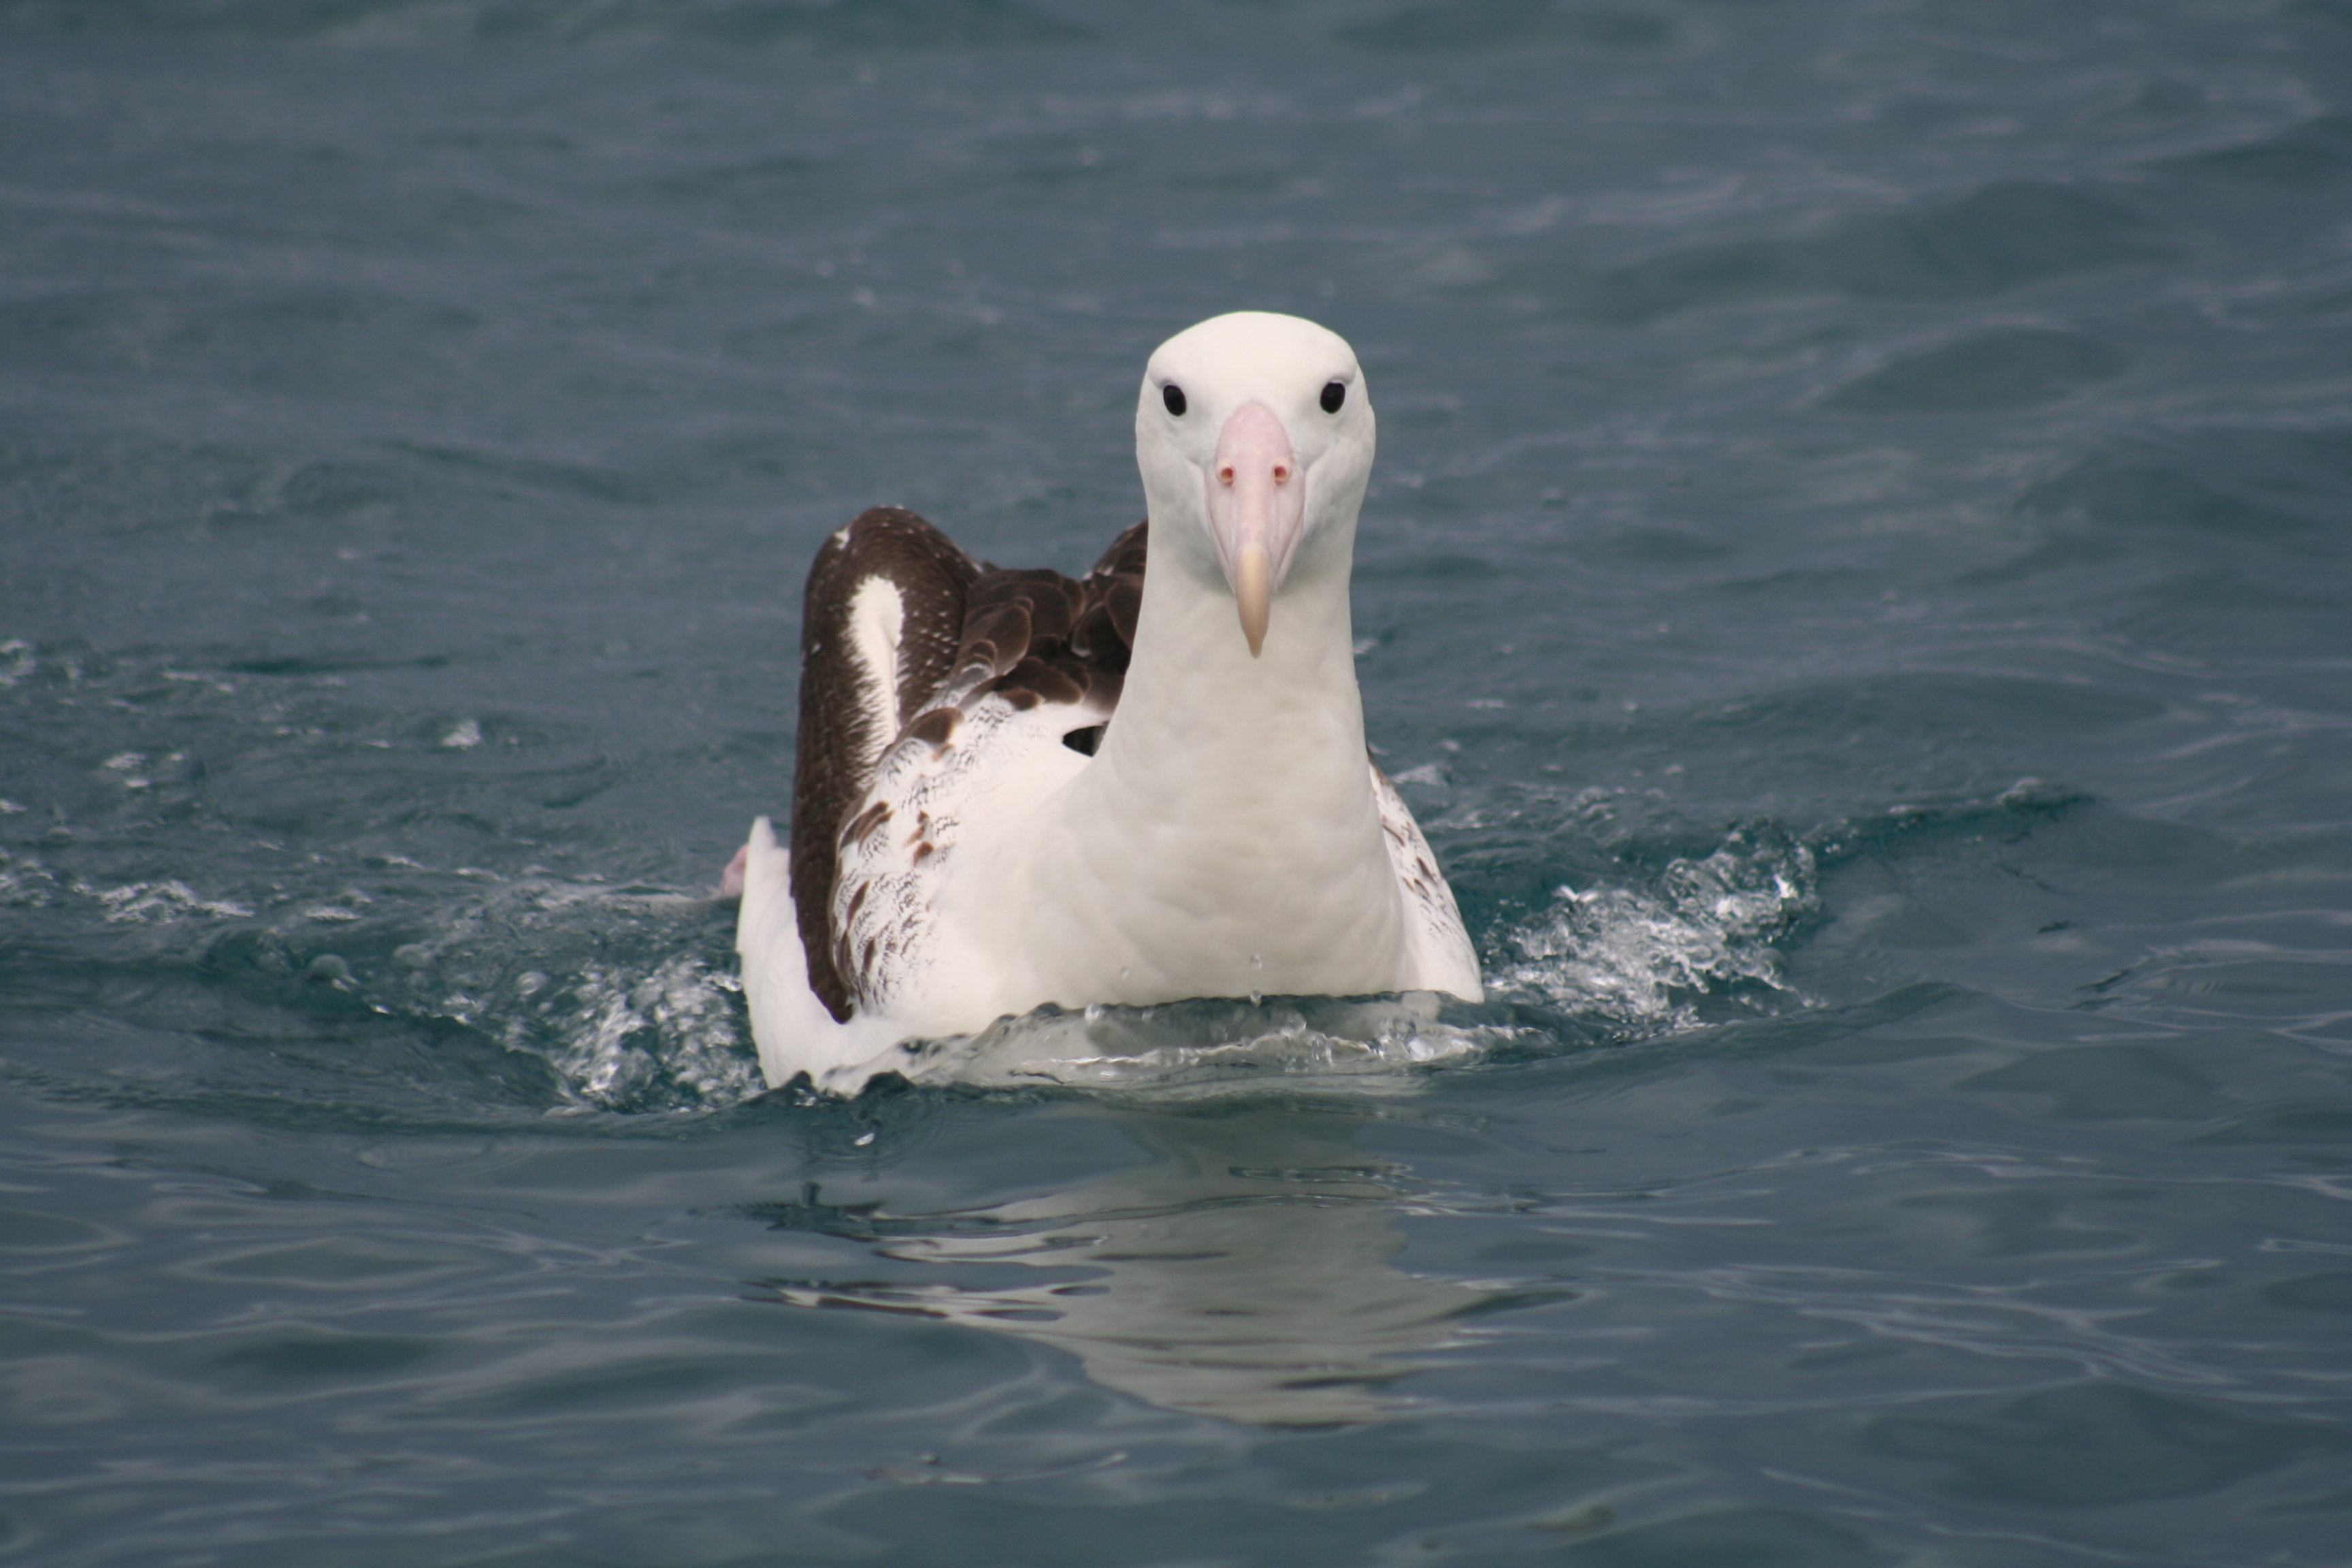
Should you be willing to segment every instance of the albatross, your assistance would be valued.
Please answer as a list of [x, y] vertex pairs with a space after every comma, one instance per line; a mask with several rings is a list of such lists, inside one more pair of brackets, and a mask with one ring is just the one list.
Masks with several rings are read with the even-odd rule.
[[980, 563], [912, 511], [873, 508], [828, 538], [811, 567], [804, 605], [800, 720], [788, 848], [761, 816], [728, 875], [741, 894], [736, 942], [754, 1037], [767, 1081], [853, 1089], [898, 1044], [964, 1035], [1042, 1006], [1145, 1005], [1192, 998], [1433, 992], [1483, 1001], [1475, 958], [1450, 889], [1409, 808], [1370, 757], [1355, 668], [1349, 589], [1356, 530], [1374, 454], [1375, 419], [1357, 356], [1339, 334], [1291, 315], [1244, 311], [1213, 318], [1173, 336], [1150, 354], [1137, 405], [1136, 438], [1147, 519], [1118, 536], [1085, 578]]

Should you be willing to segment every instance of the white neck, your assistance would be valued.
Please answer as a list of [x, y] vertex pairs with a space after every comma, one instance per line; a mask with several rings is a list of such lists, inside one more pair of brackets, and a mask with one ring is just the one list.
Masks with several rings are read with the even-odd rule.
[[1365, 755], [1360, 703], [1354, 672], [1349, 576], [1353, 539], [1338, 530], [1308, 543], [1276, 600], [1261, 656], [1251, 656], [1230, 593], [1198, 553], [1152, 541], [1144, 597], [1118, 713], [1097, 756], [1108, 774], [1149, 780], [1173, 767], [1193, 770], [1223, 816], [1228, 807], [1260, 802], [1266, 786], [1301, 766], [1360, 774]]
[[1196, 542], [1156, 521], [1132, 660], [1117, 711], [1093, 763], [1073, 782], [1031, 843], [1033, 889], [1068, 927], [1026, 948], [1042, 990], [1060, 999], [1148, 1002], [1199, 995], [1364, 993], [1391, 988], [1403, 925], [1371, 790], [1353, 658], [1349, 585], [1353, 515], [1307, 542], [1275, 603], [1261, 658], [1250, 656], [1232, 595]]

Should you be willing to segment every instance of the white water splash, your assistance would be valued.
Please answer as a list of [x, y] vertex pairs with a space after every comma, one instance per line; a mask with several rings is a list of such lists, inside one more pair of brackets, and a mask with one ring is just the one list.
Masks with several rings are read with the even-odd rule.
[[1698, 1021], [1693, 999], [1747, 987], [1784, 993], [1781, 955], [1771, 944], [1818, 905], [1815, 857], [1803, 844], [1738, 834], [1704, 859], [1675, 858], [1652, 888], [1561, 886], [1544, 912], [1500, 934], [1490, 945], [1488, 985], [1507, 997], [1514, 993], [1572, 1014], [1588, 1014], [1649, 1030], [1686, 1026]]
[[[640, 975], [591, 963], [575, 984], [539, 1004], [539, 1011], [562, 1013], [561, 1027], [570, 1043], [551, 1059], [583, 1100], [603, 1109], [633, 1109], [683, 1091], [704, 1107], [734, 1104], [760, 1093], [766, 1087], [738, 1022], [740, 1007], [732, 996], [740, 988], [732, 976], [714, 972], [699, 958], [677, 955]], [[519, 977], [516, 988], [529, 995], [540, 990], [546, 978], [534, 973]]]

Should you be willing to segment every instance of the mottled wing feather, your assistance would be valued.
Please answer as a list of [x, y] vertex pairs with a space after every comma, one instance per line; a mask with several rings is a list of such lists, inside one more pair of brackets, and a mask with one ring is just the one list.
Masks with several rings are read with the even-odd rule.
[[1050, 787], [1084, 763], [1069, 736], [1108, 722], [1116, 707], [1139, 606], [1146, 527], [1139, 523], [1121, 535], [1084, 580], [1048, 571], [982, 568], [969, 584], [958, 645], [931, 692], [879, 757], [869, 786], [836, 837], [826, 962], [859, 1006], [887, 1011], [896, 991], [923, 963], [934, 919], [933, 893], [955, 856], [965, 820], [978, 802]]
[[1451, 889], [1412, 815], [1390, 778], [1374, 763], [1370, 768], [1383, 839], [1403, 895], [1405, 917], [1417, 970], [1424, 985], [1468, 999], [1479, 999], [1482, 991], [1475, 953]]
[[[852, 992], [833, 961], [830, 905], [836, 875], [836, 832], [869, 793], [881, 754], [955, 666], [966, 617], [966, 599], [982, 569], [939, 530], [910, 511], [876, 507], [826, 540], [812, 566], [804, 596], [790, 883], [813, 991], [836, 1020], [849, 1017]], [[894, 622], [862, 628], [856, 624], [862, 590], [878, 580], [896, 591]], [[877, 637], [886, 632], [887, 670], [874, 668]]]

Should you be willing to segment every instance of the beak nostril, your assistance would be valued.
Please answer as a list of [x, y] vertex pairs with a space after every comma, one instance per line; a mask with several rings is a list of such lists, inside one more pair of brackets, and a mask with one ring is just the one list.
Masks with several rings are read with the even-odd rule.
[[1286, 481], [1290, 474], [1289, 468], [1286, 466], [1277, 465], [1274, 469], [1273, 476], [1277, 484]]
[[1234, 468], [1229, 465], [1222, 467], [1218, 469], [1218, 478], [1221, 482], [1230, 486], [1234, 482], [1235, 475]]

